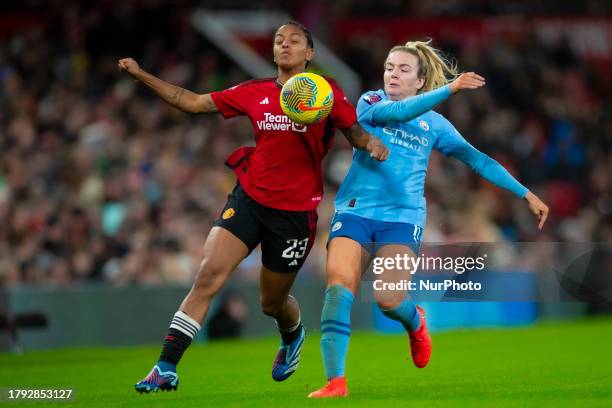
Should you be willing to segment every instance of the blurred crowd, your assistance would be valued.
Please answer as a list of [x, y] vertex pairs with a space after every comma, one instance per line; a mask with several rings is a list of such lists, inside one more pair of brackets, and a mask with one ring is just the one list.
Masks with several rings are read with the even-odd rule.
[[[5, 33], [0, 44], [0, 285], [41, 284], [54, 288], [101, 281], [116, 285], [189, 284], [200, 260], [203, 241], [235, 181], [233, 173], [222, 165], [225, 158], [236, 146], [252, 143], [251, 125], [244, 117], [225, 121], [220, 115], [189, 115], [175, 110], [117, 70], [116, 59], [131, 55], [145, 68], [168, 81], [199, 92], [223, 89], [249, 78], [190, 26], [188, 2], [168, 3], [153, 1], [135, 9], [123, 3], [101, 2], [102, 7], [66, 6], [47, 10], [41, 22]], [[526, 203], [476, 177], [462, 163], [434, 154], [431, 158], [426, 187], [428, 206], [427, 242], [559, 241], [612, 243], [612, 103], [605, 80], [591, 64], [575, 55], [566, 43], [545, 47], [535, 36], [516, 40], [492, 39], [482, 50], [464, 46], [459, 39], [447, 38], [434, 44], [457, 58], [461, 70], [475, 70], [487, 78], [486, 89], [455, 96], [439, 108], [471, 143], [500, 162], [551, 206], [551, 219], [540, 233]], [[336, 146], [326, 161], [326, 196], [319, 209], [319, 236], [303, 272], [305, 276], [324, 275], [325, 243], [335, 193], [350, 162], [352, 150], [340, 134], [336, 136]], [[334, 51], [360, 74], [365, 90], [382, 87], [382, 62], [390, 45], [373, 36], [334, 46]], [[260, 256], [256, 249], [236, 273], [256, 280]]]

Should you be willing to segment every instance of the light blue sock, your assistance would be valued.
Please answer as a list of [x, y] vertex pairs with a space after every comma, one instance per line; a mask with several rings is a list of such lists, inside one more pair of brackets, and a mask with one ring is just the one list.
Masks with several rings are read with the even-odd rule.
[[392, 319], [400, 322], [408, 332], [413, 332], [419, 329], [420, 325], [420, 317], [416, 307], [416, 304], [407, 297], [403, 302], [394, 308], [389, 310], [385, 310], [381, 309], [382, 313], [386, 316]]
[[350, 314], [352, 305], [354, 301], [354, 296], [346, 287], [339, 285], [335, 285], [328, 288], [325, 292], [325, 298], [321, 318], [321, 346], [325, 370], [328, 379], [344, 375], [348, 346], [350, 338]]

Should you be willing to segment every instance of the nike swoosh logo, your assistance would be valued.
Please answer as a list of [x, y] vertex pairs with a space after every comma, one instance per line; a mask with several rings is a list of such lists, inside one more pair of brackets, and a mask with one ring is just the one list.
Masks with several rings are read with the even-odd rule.
[[317, 111], [323, 109], [323, 107], [313, 107], [307, 106], [305, 102], [303, 100], [298, 106], [299, 109], [303, 111]]

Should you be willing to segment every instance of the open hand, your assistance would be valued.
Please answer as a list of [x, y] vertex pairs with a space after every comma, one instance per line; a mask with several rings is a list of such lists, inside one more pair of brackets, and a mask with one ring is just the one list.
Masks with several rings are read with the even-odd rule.
[[455, 94], [461, 90], [466, 89], [476, 89], [485, 85], [485, 78], [473, 72], [468, 72], [460, 75], [453, 81], [451, 82], [450, 87], [451, 93]]
[[532, 213], [538, 218], [539, 222], [538, 229], [541, 230], [547, 218], [549, 213], [549, 209], [547, 205], [538, 198], [534, 193], [528, 192], [526, 196], [525, 195], [525, 200], [527, 200], [529, 207]]

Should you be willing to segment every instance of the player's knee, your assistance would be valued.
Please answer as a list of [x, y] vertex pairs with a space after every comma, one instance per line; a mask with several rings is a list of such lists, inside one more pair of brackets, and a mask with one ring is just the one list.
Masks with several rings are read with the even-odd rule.
[[406, 298], [406, 294], [402, 292], [396, 291], [378, 291], [374, 290], [374, 296], [375, 300], [378, 306], [381, 310], [389, 310], [394, 309], [402, 303]]
[[402, 303], [401, 299], [376, 299], [377, 304], [380, 309], [383, 310], [390, 310], [394, 309]]
[[207, 295], [212, 296], [221, 288], [224, 278], [226, 275], [226, 267], [220, 263], [210, 259], [204, 258], [200, 265], [194, 284], [193, 289], [203, 295]]
[[282, 308], [283, 304], [279, 301], [275, 299], [267, 299], [261, 296], [260, 301], [261, 309], [264, 314], [273, 317], [277, 316], [280, 312]]
[[343, 271], [339, 269], [328, 269], [327, 288], [335, 285], [339, 285], [343, 286], [351, 291], [358, 283], [357, 278], [353, 276], [349, 273], [343, 273]]

